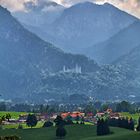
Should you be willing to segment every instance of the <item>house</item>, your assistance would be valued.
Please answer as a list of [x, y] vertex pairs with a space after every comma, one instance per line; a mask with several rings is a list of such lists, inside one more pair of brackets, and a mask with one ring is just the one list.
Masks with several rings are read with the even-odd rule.
[[98, 112], [96, 115], [96, 117], [100, 117], [98, 118], [103, 117], [104, 117], [105, 113], [101, 112]]
[[85, 113], [79, 112], [69, 112], [65, 113], [62, 113], [61, 115], [63, 119], [64, 119], [69, 116], [73, 117], [71, 118], [76, 118], [77, 116], [81, 117], [85, 116]]

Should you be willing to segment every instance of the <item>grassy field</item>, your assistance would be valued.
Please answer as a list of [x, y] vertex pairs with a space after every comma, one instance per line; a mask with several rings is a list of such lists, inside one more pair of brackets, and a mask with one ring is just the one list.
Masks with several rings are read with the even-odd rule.
[[[10, 128], [14, 129], [17, 129], [19, 125], [18, 123], [16, 124], [8, 124], [3, 126], [3, 128], [8, 129], [12, 129]], [[39, 121], [36, 126], [35, 128], [39, 128], [43, 126], [44, 122]], [[27, 123], [23, 123], [22, 125], [24, 129], [28, 129], [29, 127], [25, 124]]]
[[125, 112], [121, 113], [122, 116], [130, 118], [132, 117], [134, 121], [135, 125], [136, 128], [138, 121], [138, 120], [140, 116], [140, 114], [136, 113], [135, 114], [131, 114], [127, 112]]
[[[91, 125], [74, 125], [72, 126], [67, 126], [66, 129], [68, 133], [68, 134], [65, 139], [66, 140], [140, 140], [140, 133], [131, 131], [125, 129], [117, 128], [111, 128], [111, 131], [114, 133], [107, 136], [104, 136], [100, 137], [96, 136], [96, 127]], [[10, 129], [0, 130], [0, 134], [1, 136], [10, 135], [17, 135], [21, 137], [21, 140], [54, 140], [56, 139], [55, 134], [55, 127], [51, 127], [53, 128], [48, 128], [26, 129], [20, 130], [14, 129]]]
[[[18, 123], [16, 124], [8, 124], [3, 126], [3, 128], [8, 129], [17, 129], [19, 125]], [[43, 126], [44, 122], [39, 121], [36, 126], [35, 128], [41, 128]], [[29, 128], [24, 122], [22, 125], [24, 129], [28, 129]]]
[[[65, 139], [66, 140], [140, 140], [140, 133], [131, 131], [125, 129], [117, 128], [111, 128], [111, 131], [114, 133], [107, 136], [104, 136], [100, 137], [96, 136], [96, 126], [91, 125], [87, 124], [88, 125], [80, 125], [66, 126], [66, 131], [67, 129], [68, 134]], [[23, 124], [23, 130], [19, 130], [17, 129], [19, 124], [3, 125], [4, 130], [0, 130], [0, 136], [19, 135], [17, 136], [21, 137], [21, 140], [56, 140], [55, 133], [56, 128], [55, 127], [49, 128], [40, 128], [42, 127], [44, 122], [38, 122], [37, 126], [36, 127], [32, 129], [27, 129], [29, 128], [25, 125], [27, 124]], [[24, 112], [0, 112], [0, 116], [10, 113], [14, 119], [18, 118], [20, 114], [27, 114]], [[123, 116], [132, 117], [136, 120], [139, 118], [139, 114], [136, 114], [122, 113]]]
[[[20, 124], [6, 124], [8, 125], [3, 125], [3, 128], [6, 129], [17, 129], [19, 125]], [[43, 122], [41, 121], [40, 120], [34, 128], [41, 128], [43, 126], [44, 122], [43, 120]], [[22, 125], [24, 129], [28, 129], [29, 128], [24, 122]], [[93, 125], [93, 124], [89, 122], [85, 122], [85, 125]]]
[[129, 117], [130, 118], [131, 117], [136, 120], [138, 120], [138, 119], [140, 116], [140, 114], [136, 113], [137, 114], [132, 114], [125, 112], [121, 113], [121, 115], [125, 117]]
[[24, 112], [12, 112], [0, 111], [0, 116], [6, 115], [7, 113], [11, 113], [10, 114], [13, 120], [14, 119], [18, 119], [20, 117], [18, 116], [22, 114], [23, 115], [28, 113]]

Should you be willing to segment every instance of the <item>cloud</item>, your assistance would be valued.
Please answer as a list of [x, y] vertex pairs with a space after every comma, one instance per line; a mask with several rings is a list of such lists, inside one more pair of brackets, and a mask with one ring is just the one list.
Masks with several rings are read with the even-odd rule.
[[121, 2], [120, 3], [118, 2], [119, 3], [111, 2], [115, 5], [118, 5], [116, 6], [123, 10], [127, 11], [127, 12], [132, 14], [140, 18], [140, 0], [120, 0]]
[[33, 11], [37, 13], [38, 12], [47, 12], [45, 13], [49, 12], [53, 12], [58, 13], [56, 12], [61, 11], [65, 8], [64, 7], [53, 1], [47, 0], [37, 0], [33, 2], [28, 2], [24, 3], [24, 9], [26, 10], [23, 10], [27, 12], [32, 11], [33, 13]]
[[8, 8], [11, 12], [20, 11], [27, 11], [34, 10], [38, 11], [36, 10], [41, 11], [39, 10], [46, 11], [57, 11], [59, 7], [59, 5], [56, 9], [56, 5], [57, 6], [54, 0], [50, 1], [52, 0], [0, 0], [0, 5], [2, 5], [4, 7]]
[[21, 11], [25, 10], [25, 3], [31, 2], [35, 4], [37, 0], [0, 0], [0, 5], [1, 5], [7, 8], [11, 11]]
[[[140, 18], [140, 0], [51, 0], [56, 2], [57, 2], [57, 3], [62, 5], [67, 6], [67, 7], [80, 2], [90, 1], [91, 2], [101, 3], [108, 2], [123, 10], [136, 16]], [[50, 1], [48, 0], [0, 0], [0, 5], [1, 5], [8, 8], [9, 10], [13, 11], [17, 11], [26, 10], [26, 6], [25, 5], [30, 2], [32, 4], [38, 4], [42, 1]]]

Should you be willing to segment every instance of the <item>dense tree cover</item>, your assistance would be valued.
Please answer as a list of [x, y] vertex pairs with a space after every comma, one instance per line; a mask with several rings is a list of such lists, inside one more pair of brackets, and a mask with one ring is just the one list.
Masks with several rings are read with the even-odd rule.
[[116, 107], [116, 111], [119, 112], [127, 112], [131, 111], [131, 106], [129, 102], [123, 101], [122, 102], [117, 104]]
[[57, 115], [56, 119], [54, 121], [56, 126], [63, 125], [64, 126], [65, 125], [65, 121], [63, 119], [60, 115]]
[[96, 109], [94, 104], [90, 102], [90, 104], [89, 102], [86, 106], [85, 104], [84, 110], [83, 110], [85, 114], [92, 113], [95, 115], [97, 113], [97, 109]]
[[53, 122], [49, 121], [46, 121], [43, 125], [44, 129], [45, 127], [49, 127], [53, 126]]
[[137, 129], [137, 131], [140, 131], [140, 117], [139, 117]]
[[85, 120], [84, 117], [81, 117], [81, 121], [80, 124], [85, 124]]
[[5, 122], [5, 115], [1, 116], [0, 117], [0, 126], [4, 120]]
[[11, 114], [9, 113], [7, 113], [5, 117], [8, 121], [8, 123], [11, 118]]
[[110, 134], [110, 131], [107, 119], [104, 120], [103, 117], [102, 119], [98, 119], [97, 124], [97, 135], [99, 136], [106, 135]]
[[[113, 112], [123, 112], [125, 111], [131, 113], [129, 114], [139, 113], [140, 111], [140, 104], [139, 102], [135, 103], [127, 102], [128, 101], [116, 102], [102, 102], [95, 99], [92, 99], [88, 98], [85, 103], [76, 103], [78, 104], [73, 103], [69, 103], [69, 102], [61, 104], [63, 103], [61, 102], [54, 102], [42, 104], [15, 104], [13, 105], [12, 103], [8, 105], [5, 104], [6, 109], [7, 107], [6, 111], [24, 112], [42, 113], [45, 113], [50, 114], [60, 112], [72, 112], [76, 110], [78, 110], [84, 112], [85, 114], [90, 113], [96, 114], [98, 112], [96, 111], [101, 112], [106, 111], [107, 107], [108, 108], [112, 109]], [[78, 96], [80, 96], [79, 94]]]
[[67, 132], [65, 128], [64, 127], [66, 123], [65, 122], [62, 117], [58, 115], [54, 121], [56, 125], [57, 129], [56, 130], [56, 137], [60, 138], [64, 138], [66, 136]]
[[36, 115], [34, 114], [28, 114], [27, 118], [26, 123], [28, 127], [32, 127], [31, 128], [36, 126], [38, 121]]
[[62, 126], [58, 126], [56, 130], [56, 137], [61, 138], [65, 137], [67, 133], [65, 128]]
[[120, 118], [118, 119], [112, 118], [108, 120], [108, 123], [110, 126], [123, 128], [131, 130], [134, 130], [134, 121], [131, 117], [130, 119], [126, 118]]
[[74, 124], [71, 116], [69, 115], [68, 115], [65, 120], [66, 121], [66, 125], [70, 125]]
[[[47, 75], [43, 77], [42, 81], [42, 85], [38, 91], [39, 95], [46, 97], [44, 98], [50, 97], [50, 98], [62, 100], [63, 98], [67, 96], [72, 96], [70, 95], [75, 94], [75, 99], [73, 101], [74, 103], [82, 101], [82, 99], [78, 101], [78, 98], [80, 99], [82, 96], [77, 97], [76, 94], [83, 95], [87, 95], [92, 97], [98, 100], [118, 100], [126, 100], [135, 101], [139, 99], [140, 98], [138, 93], [140, 89], [138, 85], [139, 79], [130, 78], [128, 74], [128, 70], [118, 65], [119, 66], [111, 65], [103, 65], [97, 72], [91, 73], [84, 73], [80, 74], [78, 73], [67, 73], [61, 72]], [[65, 101], [72, 101], [68, 99]], [[137, 84], [133, 84], [137, 82]], [[61, 93], [61, 97], [59, 96]]]
[[101, 105], [100, 111], [102, 112], [106, 111], [109, 107], [109, 105], [108, 104], [105, 104]]
[[0, 111], [6, 111], [7, 108], [5, 103], [3, 102], [1, 102], [0, 105]]
[[93, 103], [95, 104], [95, 108], [100, 111], [103, 112], [101, 111], [105, 111], [109, 108], [112, 109], [113, 112], [129, 112], [130, 114], [139, 113], [140, 111], [139, 109], [140, 105], [139, 103], [133, 103], [126, 101], [122, 101], [120, 102], [109, 102], [103, 103], [99, 102], [95, 103], [97, 102]]
[[75, 119], [76, 123], [79, 124], [80, 118], [80, 116], [78, 114]]

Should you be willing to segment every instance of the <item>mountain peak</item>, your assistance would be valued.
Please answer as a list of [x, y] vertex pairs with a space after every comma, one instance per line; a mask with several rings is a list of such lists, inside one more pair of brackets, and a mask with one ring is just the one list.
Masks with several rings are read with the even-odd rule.
[[5, 8], [0, 5], [0, 18], [5, 17], [7, 15], [11, 15], [11, 13], [6, 9], [8, 8]]
[[115, 7], [113, 5], [107, 2], [106, 2], [102, 5], [107, 6], [112, 6]]
[[6, 9], [8, 8], [5, 8], [0, 5], [0, 12], [2, 13], [6, 13], [10, 14], [10, 12]]
[[98, 4], [88, 1], [84, 2], [83, 2], [76, 4], [79, 5], [77, 4], [86, 5], [98, 5]]
[[107, 2], [102, 5], [102, 6], [106, 8], [112, 9], [116, 9], [120, 10], [120, 9], [113, 5]]
[[4, 9], [0, 4], [0, 10], [3, 9]]
[[103, 3], [105, 4], [100, 4], [88, 1], [84, 2], [81, 2], [74, 5], [71, 7], [78, 6], [96, 6], [103, 7], [101, 6], [108, 7], [112, 7], [117, 8], [115, 6], [107, 2]]
[[74, 5], [73, 5], [69, 8], [64, 11], [66, 11], [72, 9], [70, 10], [78, 11], [80, 8], [80, 13], [82, 9], [83, 12], [90, 11], [91, 13], [91, 9], [93, 11], [95, 11], [99, 12], [104, 10], [105, 12], [108, 11], [112, 10], [116, 11], [116, 10], [120, 11], [120, 9], [119, 9], [113, 5], [109, 3], [105, 2], [107, 3], [101, 4], [95, 3], [87, 1], [85, 2], [78, 3]]
[[70, 7], [90, 7], [99, 6], [101, 5], [91, 2], [88, 1], [84, 2], [78, 3]]

